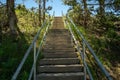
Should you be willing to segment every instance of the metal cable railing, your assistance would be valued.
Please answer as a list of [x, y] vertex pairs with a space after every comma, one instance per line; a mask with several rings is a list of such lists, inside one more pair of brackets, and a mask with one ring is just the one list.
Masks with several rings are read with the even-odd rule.
[[[85, 67], [86, 68], [88, 73], [91, 80], [93, 80], [93, 78], [89, 68], [87, 65], [85, 58], [86, 54], [85, 53], [85, 45], [87, 47], [90, 52], [97, 63], [97, 64], [108, 80], [112, 80], [112, 78], [108, 72], [102, 64], [96, 55], [94, 51], [89, 44], [85, 39], [81, 32], [79, 30], [76, 26], [72, 20], [68, 15], [67, 17], [68, 19], [73, 26], [75, 30], [79, 36], [80, 38], [81, 36], [83, 46], [82, 50], [80, 50], [80, 46], [78, 45], [77, 40], [76, 40], [72, 30], [70, 27], [72, 27], [70, 25], [68, 26], [71, 33], [73, 37], [73, 41], [74, 39], [76, 46], [77, 44], [77, 50], [81, 53], [81, 57], [83, 61], [83, 63]], [[67, 24], [68, 24], [68, 23], [67, 22]]]
[[[89, 75], [90, 79], [91, 80], [93, 80], [93, 78], [89, 69], [86, 62], [85, 61], [85, 48], [84, 48], [83, 52], [84, 51], [83, 53], [80, 49], [80, 45], [77, 44], [79, 44], [75, 37], [75, 36], [70, 26], [70, 23], [69, 25], [67, 21], [66, 24], [67, 24], [72, 37], [75, 43], [75, 44], [77, 47], [78, 52], [81, 54], [81, 57], [83, 61], [85, 67], [84, 68], [84, 74], [85, 72], [84, 80], [86, 80], [86, 69]], [[82, 46], [84, 47], [86, 46]]]
[[[34, 48], [34, 62], [33, 62], [32, 68], [31, 68], [30, 75], [29, 75], [29, 79], [28, 80], [31, 80], [32, 77], [32, 75], [34, 71], [34, 80], [36, 80], [36, 62], [38, 58], [38, 55], [39, 55], [42, 45], [46, 36], [46, 34], [50, 25], [50, 22], [48, 21], [48, 24], [47, 23], [46, 19], [45, 22], [42, 24], [41, 28], [38, 30], [37, 34], [35, 36], [31, 44], [26, 52], [21, 62], [18, 66], [17, 70], [15, 72], [14, 75], [13, 75], [11, 80], [16, 80], [29, 54], [30, 55], [31, 50]], [[41, 32], [44, 28], [46, 28], [39, 46], [38, 51], [36, 50], [36, 41], [37, 41], [37, 39], [38, 39], [40, 34], [41, 34]], [[46, 26], [46, 25], [48, 25]], [[36, 53], [37, 52], [37, 53]]]
[[[32, 77], [33, 71], [36, 71], [35, 67], [36, 68], [35, 64], [36, 66], [36, 62], [40, 53], [40, 51], [42, 47], [42, 45], [44, 41], [48, 30], [50, 25], [48, 23], [48, 27], [47, 25], [45, 32], [43, 36], [40, 44], [37, 52], [38, 53], [34, 52], [34, 56], [35, 58], [34, 62], [32, 66], [32, 68], [30, 72], [29, 79], [27, 80], [31, 80]], [[36, 80], [36, 76], [34, 76], [34, 80]], [[35, 52], [35, 47], [34, 50]], [[33, 74], [35, 75], [37, 74]], [[36, 45], [35, 44], [35, 46], [36, 46]], [[34, 72], [35, 73], [37, 72]]]

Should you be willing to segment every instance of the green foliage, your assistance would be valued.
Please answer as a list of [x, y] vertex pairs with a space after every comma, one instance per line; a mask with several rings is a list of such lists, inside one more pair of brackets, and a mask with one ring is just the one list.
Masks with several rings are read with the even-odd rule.
[[[6, 27], [3, 27], [7, 25], [7, 19], [8, 19], [6, 11], [6, 6], [4, 5], [0, 5], [0, 30], [1, 32], [1, 29], [6, 29]], [[0, 34], [1, 34], [2, 33], [0, 33]]]
[[69, 15], [72, 19], [77, 25], [82, 25], [82, 24], [83, 20], [82, 22], [83, 18], [82, 12], [83, 14], [81, 5], [77, 4], [75, 6], [71, 7], [71, 8], [68, 13]]
[[[2, 42], [2, 48], [0, 48], [0, 63], [1, 61], [0, 66], [0, 78], [3, 80], [9, 80], [13, 74], [13, 73], [15, 70], [18, 64], [23, 56], [25, 52], [28, 47], [27, 43], [25, 43], [24, 39], [19, 40], [19, 41], [23, 40], [22, 44], [21, 42], [21, 48], [19, 44], [20, 43], [13, 43], [11, 37], [7, 34], [5, 35], [4, 36]], [[25, 45], [26, 47], [27, 48], [24, 47]]]
[[[2, 38], [2, 42], [0, 46], [0, 63], [1, 61], [0, 66], [0, 79], [3, 80], [10, 80], [13, 74], [18, 66], [18, 65], [22, 59], [31, 42], [33, 39], [33, 38], [37, 32], [40, 27], [38, 27], [38, 16], [37, 18], [38, 14], [35, 12], [29, 11], [29, 10], [25, 8], [26, 7], [22, 5], [18, 5], [20, 6], [16, 8], [16, 13], [18, 20], [18, 29], [19, 35], [18, 33], [18, 38], [14, 43], [12, 40], [11, 35], [9, 35], [9, 31], [7, 31], [3, 30], [4, 34], [3, 32]], [[19, 79], [22, 80], [26, 80], [27, 77], [28, 79], [29, 72], [31, 68], [33, 61], [33, 53], [32, 51], [28, 57], [27, 61], [26, 61], [21, 73], [20, 74]], [[0, 17], [1, 19], [1, 15]]]
[[117, 36], [117, 34], [114, 29], [110, 28], [106, 33], [107, 38], [111, 38], [115, 39]]
[[28, 72], [24, 71], [22, 71], [24, 72], [20, 75], [24, 77], [21, 77], [17, 80], [26, 80], [28, 78], [29, 74]]
[[[118, 62], [119, 61], [118, 58], [118, 54], [120, 50], [119, 39], [120, 41], [120, 36], [116, 34], [115, 30], [113, 28], [109, 28], [109, 29], [106, 33], [105, 35], [104, 33], [104, 35], [100, 37], [96, 37], [96, 35], [90, 36], [92, 37], [88, 39], [92, 39], [90, 41], [92, 45], [92, 46], [99, 57], [103, 64], [107, 64], [110, 68], [111, 66], [109, 65], [113, 63], [110, 62], [114, 61]], [[105, 59], [107, 60], [104, 60]]]
[[[92, 29], [89, 30], [84, 28], [85, 27], [78, 27], [78, 28], [82, 33], [84, 36], [89, 42], [92, 46], [93, 49], [100, 60], [107, 69], [108, 67], [111, 68], [114, 66], [112, 65], [114, 61], [115, 62], [118, 63], [120, 61], [118, 55], [119, 57], [120, 47], [120, 43], [119, 45], [120, 41], [119, 43], [120, 39], [120, 36], [116, 33], [115, 28], [113, 24], [114, 23], [110, 21], [106, 21], [105, 23], [104, 21], [104, 27], [106, 26], [107, 28], [104, 33], [99, 33], [99, 34]], [[104, 79], [105, 78], [103, 74], [101, 76], [101, 73], [100, 72], [98, 73], [96, 72], [100, 71], [98, 68], [90, 63], [88, 64], [90, 69], [92, 72], [94, 79], [100, 79], [96, 76], [99, 75], [100, 75], [100, 77], [102, 76], [103, 78], [101, 79]], [[93, 58], [90, 58], [91, 62], [95, 63], [94, 62]], [[87, 55], [90, 57], [91, 57], [91, 55]], [[74, 37], [78, 38], [77, 36]], [[101, 34], [103, 35], [98, 35]], [[93, 68], [94, 66], [94, 70]], [[116, 73], [115, 75], [117, 75]], [[91, 31], [92, 30], [94, 31]]]
[[113, 5], [115, 10], [117, 11], [120, 10], [120, 0], [114, 0], [114, 5]]
[[110, 21], [119, 21], [120, 20], [119, 16], [113, 15], [115, 14], [111, 12], [107, 12], [109, 13], [106, 13], [106, 18]]
[[62, 0], [64, 4], [71, 6], [75, 6], [77, 4], [77, 0]]
[[[19, 10], [17, 7], [16, 12], [16, 13], [18, 20], [18, 29], [19, 35], [18, 33], [18, 38], [14, 43], [11, 37], [11, 35], [9, 35], [9, 31], [2, 31], [4, 32], [2, 36], [2, 44], [0, 46], [0, 63], [1, 61], [0, 66], [0, 79], [3, 80], [10, 80], [13, 75], [13, 74], [17, 68], [24, 55], [26, 51], [30, 45], [33, 39], [37, 32], [40, 27], [37, 26], [37, 22], [35, 24], [33, 17], [34, 19], [35, 17], [36, 21], [37, 21], [38, 18], [37, 18], [38, 14], [36, 12], [27, 10], [26, 8], [22, 10], [21, 7]], [[33, 49], [32, 49], [30, 54], [27, 59], [24, 65], [23, 66], [22, 70], [19, 75], [18, 78], [18, 80], [26, 80], [28, 78], [30, 70], [32, 66], [33, 62]], [[42, 31], [42, 32], [39, 36], [39, 38], [37, 42], [37, 49], [39, 45], [38, 45], [41, 41], [41, 39], [45, 30], [45, 27]], [[39, 55], [39, 59], [43, 58], [43, 55]], [[32, 18], [31, 16], [32, 14]]]
[[87, 35], [86, 32], [85, 28], [81, 26], [79, 27], [78, 27], [80, 31], [83, 35]]
[[[120, 16], [115, 14], [119, 14], [120, 8], [120, 0], [113, 0], [113, 4], [109, 5], [105, 4], [111, 2], [110, 0], [104, 1], [106, 0], [96, 0], [98, 1], [99, 5], [99, 7], [96, 14], [91, 15], [91, 13], [92, 12], [94, 13], [93, 11], [90, 12], [89, 6], [95, 6], [93, 5], [87, 5], [88, 9], [87, 15], [88, 13], [88, 15], [86, 19], [88, 26], [86, 29], [83, 27], [78, 27], [79, 29], [83, 34], [88, 41], [92, 46], [92, 47], [96, 54], [99, 58], [102, 63], [108, 68], [109, 66], [109, 69], [114, 69], [115, 66], [120, 67], [116, 65], [119, 64], [120, 60], [119, 58], [120, 54], [120, 41], [119, 26], [114, 26], [117, 25], [115, 24], [120, 25], [119, 20], [120, 22]], [[77, 0], [63, 0], [64, 4], [70, 6], [70, 10], [69, 8], [67, 15], [69, 15], [77, 26], [84, 26], [85, 17], [85, 13], [84, 5], [80, 5], [84, 3], [81, 2], [77, 3]], [[119, 76], [118, 72], [117, 71], [113, 71], [111, 70], [111, 72], [116, 73], [115, 75]], [[92, 73], [93, 71], [93, 67], [95, 68], [95, 66], [92, 66], [91, 67], [89, 63], [89, 68], [90, 66]], [[75, 36], [76, 38], [80, 37], [76, 35], [78, 33], [75, 33]], [[86, 1], [89, 3], [90, 0]], [[94, 61], [90, 59], [92, 62]], [[116, 79], [117, 80], [117, 77], [115, 77]], [[81, 0], [84, 1], [86, 0]], [[110, 10], [111, 8], [111, 12]], [[94, 75], [96, 75], [95, 73]], [[97, 79], [96, 77], [95, 79]]]

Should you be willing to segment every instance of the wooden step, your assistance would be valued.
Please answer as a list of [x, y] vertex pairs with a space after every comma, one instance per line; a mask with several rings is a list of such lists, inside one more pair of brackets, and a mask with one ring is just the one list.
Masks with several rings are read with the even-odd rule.
[[76, 64], [80, 64], [80, 60], [77, 58], [43, 58], [45, 59], [41, 59], [39, 63], [39, 65], [61, 65], [59, 64], [64, 65]]
[[66, 35], [70, 36], [71, 34], [70, 35], [69, 31], [65, 32], [61, 32], [55, 31], [57, 32], [52, 31], [50, 32], [48, 32], [47, 36], [52, 36], [56, 35], [57, 37], [57, 35], [62, 36], [66, 36]]
[[[61, 37], [57, 38], [48, 38], [44, 41], [48, 42], [46, 41], [51, 41], [51, 43], [59, 42], [63, 42], [61, 41], [65, 42], [64, 41], [68, 42], [72, 40], [71, 38], [66, 38], [68, 37], [62, 38], [63, 37], [59, 38]], [[54, 42], [54, 41], [55, 41], [56, 42]]]
[[56, 48], [58, 47], [54, 48], [43, 48], [43, 51], [52, 51], [50, 52], [55, 51], [55, 52], [62, 51], [75, 51], [75, 48], [64, 48], [64, 45], [62, 49], [61, 47]]
[[46, 53], [42, 54], [44, 55], [44, 58], [76, 58], [77, 56], [77, 54], [72, 54], [74, 53], [70, 54], [63, 54], [65, 53], [61, 54], [51, 53], [50, 54], [48, 53], [44, 54]]
[[73, 47], [73, 45], [71, 44], [65, 45], [67, 44], [50, 44], [52, 45], [48, 44], [44, 44], [43, 47], [65, 47], [63, 48], [69, 47]]
[[45, 44], [52, 45], [52, 44], [59, 45], [61, 44], [66, 45], [64, 44], [68, 45], [71, 45], [72, 43], [72, 41], [56, 41], [52, 42], [51, 40], [47, 40], [46, 42], [45, 40]]
[[53, 33], [55, 32], [51, 33], [51, 32], [47, 34], [47, 36], [56, 37], [58, 36], [63, 37], [71, 36], [71, 34], [70, 33], [66, 33], [60, 32], [62, 33], [58, 32]]
[[43, 49], [43, 52], [75, 52], [75, 49], [73, 48], [71, 49]]
[[56, 54], [60, 55], [65, 54], [67, 55], [72, 54], [76, 54], [74, 55], [78, 54], [76, 52], [66, 51], [60, 51], [58, 52], [42, 52], [42, 54], [51, 54], [49, 55]]
[[[68, 32], [48, 32], [50, 33], [46, 35], [48, 36], [68, 36], [72, 35]], [[64, 33], [64, 34], [63, 35], [63, 33]]]
[[57, 39], [59, 40], [52, 39], [46, 39], [45, 42], [50, 41], [52, 42], [54, 40], [54, 43], [59, 42], [71, 42], [71, 39], [66, 40], [68, 39]]
[[38, 70], [38, 73], [63, 73], [67, 72], [65, 73], [70, 72], [79, 72], [83, 71], [83, 65], [77, 64], [73, 64], [75, 65], [45, 65], [36, 67], [38, 68], [37, 72]]
[[43, 49], [69, 49], [73, 48], [72, 44], [71, 46], [43, 46]]
[[51, 32], [48, 34], [46, 35], [48, 36], [52, 36], [50, 37], [55, 36], [55, 37], [60, 36], [71, 36], [71, 35], [69, 32], [65, 33], [64, 31], [64, 35], [62, 31], [61, 34], [59, 31], [58, 33], [56, 32], [57, 33]]
[[82, 72], [78, 72], [76, 73], [46, 73], [38, 74], [37, 76], [37, 80], [83, 80], [84, 78], [84, 73]]
[[55, 47], [60, 46], [64, 46], [62, 47], [67, 46], [74, 46], [72, 44], [66, 43], [45, 43], [45, 46], [57, 46]]
[[69, 30], [64, 28], [64, 24], [61, 17], [56, 17], [58, 18], [54, 18], [56, 19], [54, 20], [52, 29], [49, 29], [47, 36], [45, 40], [45, 42], [42, 48], [42, 53], [44, 57], [44, 59], [40, 59], [42, 60], [38, 61], [37, 72], [37, 80], [83, 80], [84, 78], [84, 69], [83, 65], [80, 64], [80, 59], [79, 61], [78, 56], [73, 45], [73, 40], [72, 42], [71, 36]]
[[69, 30], [67, 29], [51, 29], [50, 28], [49, 33], [69, 33]]
[[63, 41], [68, 41], [68, 42], [72, 40], [73, 39], [69, 38], [65, 37], [66, 38], [58, 37], [60, 38], [52, 37], [48, 37], [44, 40], [47, 41], [55, 42], [53, 41], [63, 42], [61, 41], [65, 42]]
[[68, 35], [62, 36], [64, 35], [59, 35], [55, 36], [47, 36], [46, 39], [58, 39], [59, 37], [60, 40], [64, 40], [64, 39], [68, 40], [71, 39], [71, 38], [70, 34], [68, 37]]

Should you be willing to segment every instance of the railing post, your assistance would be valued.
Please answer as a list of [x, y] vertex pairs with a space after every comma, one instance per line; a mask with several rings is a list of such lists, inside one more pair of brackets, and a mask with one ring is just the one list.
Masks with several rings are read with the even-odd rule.
[[36, 42], [34, 42], [34, 80], [36, 80]]
[[71, 34], [71, 39], [72, 47], [74, 45], [72, 35]]
[[85, 76], [84, 74], [84, 80], [86, 80], [86, 72], [85, 61], [86, 61], [85, 54], [85, 44], [84, 40], [82, 40], [83, 48], [83, 60], [84, 68], [84, 72]]

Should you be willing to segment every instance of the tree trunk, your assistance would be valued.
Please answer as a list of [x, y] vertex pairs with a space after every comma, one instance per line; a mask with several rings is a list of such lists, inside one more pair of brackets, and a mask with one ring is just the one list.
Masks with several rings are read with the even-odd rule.
[[2, 39], [2, 24], [0, 24], [0, 45], [1, 47]]
[[43, 23], [45, 19], [45, 15], [46, 5], [46, 0], [43, 0]]
[[105, 21], [104, 17], [105, 19], [105, 0], [98, 0], [99, 2], [99, 12], [98, 12], [100, 19], [100, 23], [104, 22]]
[[87, 23], [88, 11], [87, 4], [86, 0], [83, 0], [84, 8], [84, 26], [87, 27]]
[[104, 3], [105, 5], [105, 0], [99, 0], [99, 7], [100, 5], [99, 9], [99, 13], [101, 16], [102, 18], [104, 16], [105, 12], [105, 7]]
[[39, 26], [41, 26], [41, 0], [39, 0]]
[[7, 0], [7, 11], [8, 21], [8, 25], [10, 29], [12, 37], [15, 39], [17, 36], [17, 32], [15, 27], [17, 27], [17, 18], [15, 13], [14, 4], [14, 0]]

